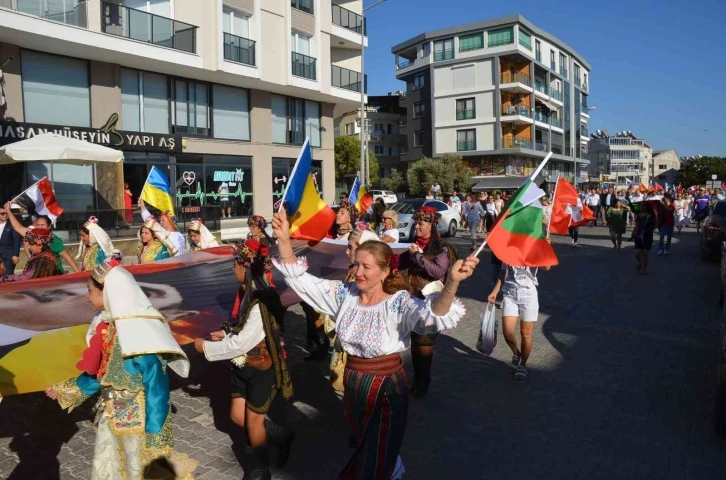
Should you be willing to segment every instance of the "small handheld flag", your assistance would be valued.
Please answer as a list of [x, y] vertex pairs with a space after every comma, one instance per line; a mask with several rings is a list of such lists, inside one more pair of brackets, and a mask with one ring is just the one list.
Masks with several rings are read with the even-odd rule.
[[28, 213], [34, 216], [47, 215], [55, 226], [57, 218], [63, 213], [64, 209], [57, 204], [52, 186], [46, 176], [27, 189], [10, 203], [16, 203], [28, 211]]
[[366, 187], [362, 185], [358, 177], [356, 177], [349, 196], [349, 202], [355, 205], [358, 210], [361, 214], [367, 211], [373, 202], [373, 198], [372, 194], [368, 193]]
[[168, 176], [163, 173], [159, 168], [153, 165], [143, 188], [140, 197], [143, 201], [151, 205], [162, 212], [169, 212], [171, 216], [174, 216], [174, 205], [173, 196]]

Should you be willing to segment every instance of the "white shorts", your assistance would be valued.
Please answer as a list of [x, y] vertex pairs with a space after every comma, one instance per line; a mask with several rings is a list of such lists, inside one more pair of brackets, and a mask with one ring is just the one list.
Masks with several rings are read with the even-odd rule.
[[522, 321], [535, 322], [538, 320], [539, 306], [537, 288], [520, 288], [510, 288], [503, 292], [503, 317], [519, 317]]

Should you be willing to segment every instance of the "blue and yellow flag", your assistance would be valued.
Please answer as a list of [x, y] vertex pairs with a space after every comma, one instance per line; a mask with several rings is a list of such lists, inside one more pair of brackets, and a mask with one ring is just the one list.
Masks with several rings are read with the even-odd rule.
[[366, 187], [360, 181], [358, 177], [355, 178], [349, 197], [349, 202], [355, 205], [358, 211], [362, 214], [366, 212], [373, 202], [372, 194], [368, 193]]
[[168, 176], [155, 166], [152, 167], [141, 193], [140, 198], [147, 203], [164, 213], [168, 211], [171, 216], [175, 216], [174, 209], [173, 195]]
[[320, 197], [315, 188], [315, 183], [312, 173], [312, 154], [308, 139], [306, 139], [294, 167], [282, 198], [282, 203], [285, 207], [290, 224], [290, 238], [313, 241], [317, 242], [326, 237], [335, 220], [335, 212]]

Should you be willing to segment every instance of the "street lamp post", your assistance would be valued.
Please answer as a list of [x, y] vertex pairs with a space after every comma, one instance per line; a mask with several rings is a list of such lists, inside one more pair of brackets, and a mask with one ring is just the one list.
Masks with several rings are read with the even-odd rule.
[[367, 140], [365, 130], [366, 115], [365, 114], [365, 50], [365, 12], [370, 9], [386, 1], [387, 0], [379, 0], [373, 4], [362, 9], [361, 18], [361, 76], [360, 83], [361, 81], [360, 92], [361, 96], [360, 101], [360, 148], [361, 152], [360, 159], [360, 180], [362, 184], [368, 185], [369, 181], [369, 171], [367, 145]]

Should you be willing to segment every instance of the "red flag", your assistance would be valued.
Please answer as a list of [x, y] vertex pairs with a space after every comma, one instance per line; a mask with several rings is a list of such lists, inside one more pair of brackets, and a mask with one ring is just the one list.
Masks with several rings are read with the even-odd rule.
[[657, 182], [655, 182], [655, 191], [664, 191], [664, 188]]
[[677, 190], [678, 193], [682, 193], [683, 189], [682, 184], [679, 183], [679, 184], [676, 190]]
[[590, 207], [583, 205], [574, 187], [565, 179], [559, 177], [555, 189], [555, 193], [552, 204], [552, 210], [549, 230], [553, 233], [564, 235], [568, 233], [568, 228], [580, 226], [596, 219]]
[[27, 189], [12, 201], [25, 209], [32, 215], [47, 215], [51, 220], [54, 225], [57, 218], [63, 213], [64, 209], [57, 204], [53, 189], [51, 184], [47, 177], [43, 178]]

